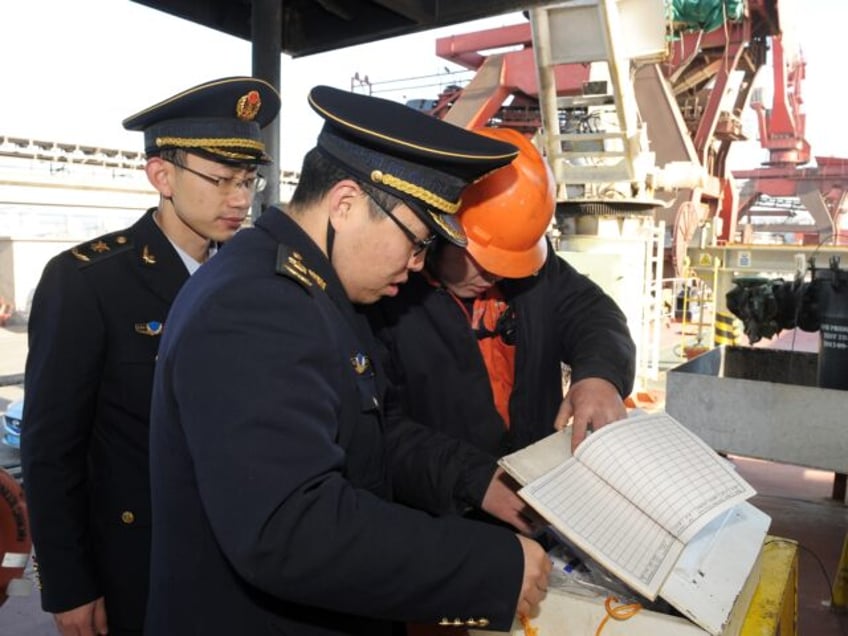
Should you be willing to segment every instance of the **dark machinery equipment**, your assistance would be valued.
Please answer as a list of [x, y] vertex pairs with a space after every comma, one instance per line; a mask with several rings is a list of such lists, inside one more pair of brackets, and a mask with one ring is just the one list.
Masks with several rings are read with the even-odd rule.
[[[726, 295], [727, 308], [743, 322], [745, 332], [752, 345], [764, 337], [770, 338], [784, 329], [798, 328], [804, 331], [820, 333], [816, 380], [818, 388], [848, 390], [848, 270], [839, 268], [839, 256], [831, 256], [828, 268], [816, 268], [814, 257], [809, 258], [810, 281], [805, 283], [800, 275], [790, 282], [780, 279], [770, 280], [763, 278], [741, 278], [734, 281], [735, 285]], [[836, 472], [834, 480], [833, 498], [844, 501], [848, 475]]]
[[735, 287], [728, 292], [726, 298], [728, 309], [743, 322], [745, 332], [752, 345], [764, 337], [770, 338], [784, 329], [798, 328], [805, 331], [820, 332], [817, 381], [820, 388], [848, 390], [848, 271], [839, 267], [839, 256], [831, 256], [828, 268], [816, 268], [814, 256], [809, 261], [810, 282], [805, 282], [800, 277], [788, 282], [781, 279], [770, 280], [763, 278], [740, 278], [735, 280]]

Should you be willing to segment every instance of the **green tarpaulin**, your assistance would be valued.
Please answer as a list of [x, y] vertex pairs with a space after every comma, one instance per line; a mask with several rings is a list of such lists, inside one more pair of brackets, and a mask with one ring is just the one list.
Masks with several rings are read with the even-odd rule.
[[705, 31], [710, 31], [719, 27], [726, 21], [737, 21], [743, 16], [744, 0], [668, 0], [667, 5], [670, 9], [670, 19], [678, 25], [682, 24], [691, 29], [701, 29]]

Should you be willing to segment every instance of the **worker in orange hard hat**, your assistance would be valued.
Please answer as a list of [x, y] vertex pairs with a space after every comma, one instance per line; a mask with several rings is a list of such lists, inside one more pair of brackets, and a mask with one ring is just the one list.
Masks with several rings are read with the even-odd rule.
[[460, 221], [467, 235], [467, 251], [472, 259], [491, 274], [506, 278], [521, 278], [535, 274], [543, 265], [548, 253], [546, 234], [554, 214], [555, 202], [554, 180], [547, 163], [530, 140], [516, 130], [503, 128], [482, 128], [476, 132], [509, 142], [519, 148], [519, 154], [513, 162], [473, 185], [463, 194], [460, 210]]
[[[496, 458], [539, 440], [572, 421], [574, 446], [585, 437], [586, 429], [595, 429], [626, 416], [623, 400], [632, 390], [635, 371], [635, 347], [623, 313], [610, 297], [556, 254], [546, 236], [555, 208], [554, 180], [546, 162], [529, 139], [514, 130], [486, 128], [476, 131], [519, 147], [519, 155], [512, 163], [487, 175], [464, 191], [458, 215], [468, 240], [465, 248], [443, 242], [432, 247], [424, 271], [412, 274], [397, 296], [380, 300], [369, 317], [378, 336], [386, 345], [386, 368], [403, 411], [415, 420], [473, 444]], [[477, 487], [482, 494], [496, 468], [494, 461], [481, 469]], [[442, 467], [447, 478], [459, 472], [449, 456]], [[564, 394], [563, 364], [570, 368], [570, 385]]]

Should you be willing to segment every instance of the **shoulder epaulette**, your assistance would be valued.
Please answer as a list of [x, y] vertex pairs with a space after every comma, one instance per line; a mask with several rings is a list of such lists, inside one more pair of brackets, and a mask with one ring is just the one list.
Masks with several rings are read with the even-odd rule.
[[297, 251], [284, 244], [279, 244], [277, 251], [276, 273], [285, 276], [294, 280], [306, 289], [316, 286], [323, 291], [327, 285], [324, 279], [308, 266], [303, 260], [302, 255]]
[[132, 248], [132, 241], [123, 231], [102, 236], [96, 239], [82, 243], [71, 249], [70, 253], [77, 262], [79, 267], [86, 267], [95, 263], [104, 261], [109, 257], [126, 251]]

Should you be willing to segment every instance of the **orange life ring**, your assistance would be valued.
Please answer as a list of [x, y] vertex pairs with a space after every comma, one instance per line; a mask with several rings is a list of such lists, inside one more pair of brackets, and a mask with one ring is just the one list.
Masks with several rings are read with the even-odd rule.
[[0, 606], [7, 600], [7, 587], [12, 580], [22, 578], [30, 555], [32, 545], [25, 500], [22, 487], [7, 471], [0, 469]]

